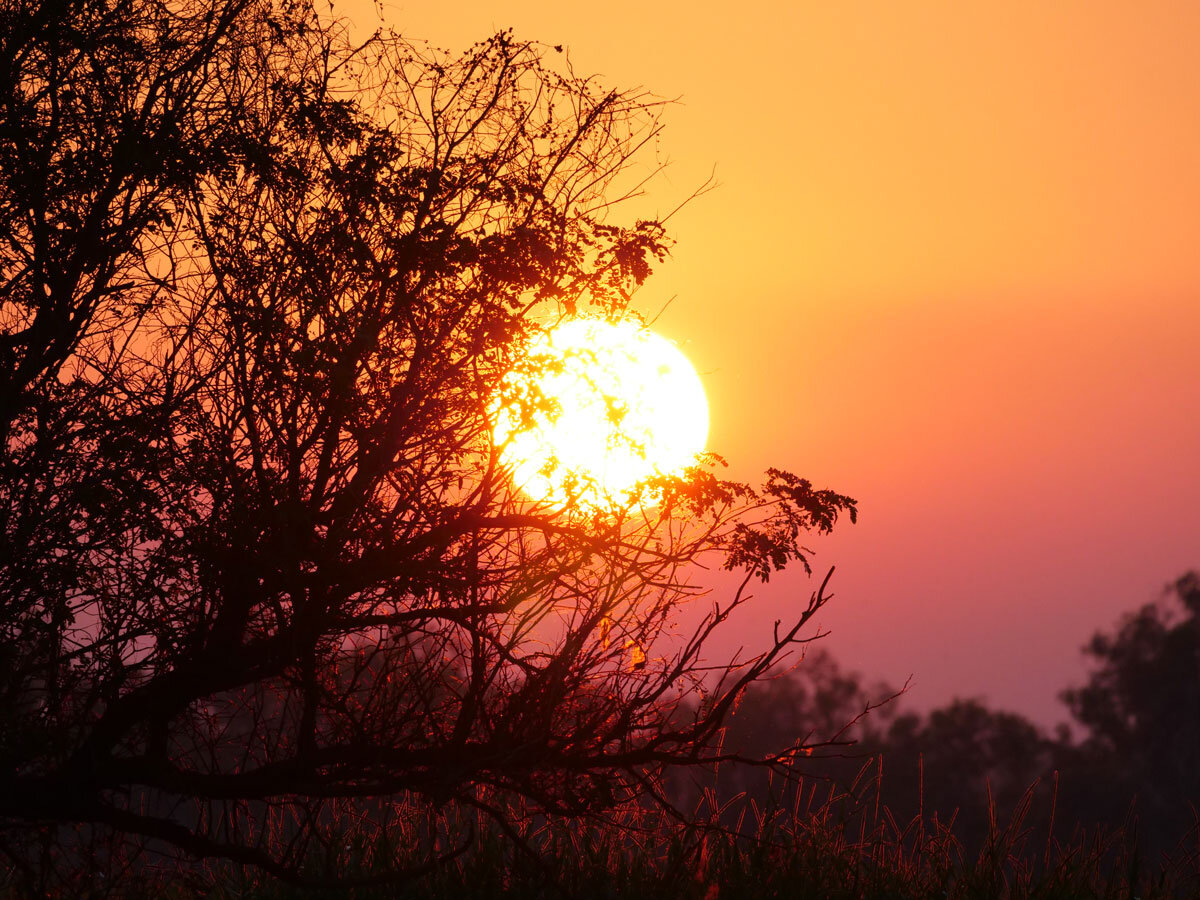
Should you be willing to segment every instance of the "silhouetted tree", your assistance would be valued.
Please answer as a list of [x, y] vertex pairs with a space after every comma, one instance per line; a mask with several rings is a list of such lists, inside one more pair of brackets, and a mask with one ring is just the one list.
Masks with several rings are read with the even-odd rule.
[[[844, 671], [826, 652], [814, 652], [790, 674], [752, 687], [727, 723], [725, 747], [758, 756], [813, 734], [852, 739], [855, 744], [841, 752], [831, 745], [814, 756], [806, 774], [830, 778], [850, 809], [861, 800], [873, 807], [875, 796], [901, 830], [920, 813], [926, 822], [953, 823], [953, 832], [972, 853], [996, 827], [1002, 829], [1019, 813], [1023, 830], [1069, 842], [1080, 834], [1120, 830], [1143, 851], [1173, 853], [1196, 833], [1200, 782], [1194, 763], [1200, 754], [1200, 574], [1188, 573], [1169, 586], [1162, 599], [1125, 616], [1113, 633], [1098, 632], [1083, 649], [1095, 666], [1088, 682], [1061, 695], [1084, 732], [1077, 742], [1065, 723], [1050, 734], [1018, 713], [991, 709], [979, 699], [958, 699], [925, 713], [887, 711], [884, 718], [868, 717], [849, 730], [840, 729], [868, 704], [889, 695], [884, 686], [866, 690], [858, 673]], [[728, 766], [721, 773], [716, 799], [726, 802], [741, 793], [762, 803], [787, 797], [767, 789], [767, 779], [754, 770]]]
[[756, 755], [776, 752], [793, 744], [798, 736], [828, 742], [836, 738], [855, 739], [882, 729], [894, 707], [889, 707], [872, 716], [865, 716], [863, 711], [874, 707], [899, 692], [885, 684], [865, 686], [859, 673], [843, 669], [829, 652], [822, 648], [811, 649], [787, 674], [752, 686], [726, 726], [726, 740]]
[[1075, 717], [1087, 730], [1082, 742], [1065, 756], [1063, 767], [1072, 777], [1064, 780], [1070, 802], [1086, 820], [1121, 822], [1132, 809], [1143, 842], [1157, 850], [1172, 849], [1196, 824], [1200, 798], [1200, 776], [1196, 763], [1200, 756], [1200, 575], [1192, 571], [1176, 580], [1159, 600], [1124, 616], [1114, 633], [1098, 632], [1083, 649], [1095, 666], [1086, 684], [1063, 692], [1062, 697]]
[[[856, 834], [882, 833], [919, 842], [917, 835], [952, 834], [968, 855], [984, 849], [987, 839], [1020, 817], [1022, 833], [1032, 829], [1044, 839], [1055, 810], [1055, 771], [1071, 748], [1061, 733], [1052, 738], [1020, 714], [989, 709], [980, 699], [956, 699], [927, 713], [903, 712], [890, 702], [901, 694], [883, 683], [867, 687], [858, 673], [841, 668], [827, 652], [815, 651], [787, 675], [751, 687], [727, 722], [724, 747], [753, 758], [804, 740], [821, 743], [805, 761], [802, 779], [784, 780], [759, 768], [737, 764], [722, 766], [714, 779], [692, 775], [673, 782], [680, 794], [702, 804], [706, 797], [690, 785], [711, 789], [710, 802], [728, 806], [723, 819], [737, 822], [744, 804], [752, 801], [758, 810], [811, 813], [824, 822], [849, 823]], [[1056, 831], [1069, 838], [1079, 821], [1074, 808], [1059, 811]]]
[[1027, 790], [1040, 783], [1033, 814], [1024, 821], [1027, 826], [1049, 818], [1052, 802], [1055, 743], [1034, 724], [1017, 713], [994, 710], [978, 699], [957, 699], [922, 716], [911, 712], [897, 717], [884, 734], [864, 747], [884, 755], [880, 790], [882, 800], [899, 823], [907, 823], [917, 815], [953, 826], [955, 833], [973, 853], [995, 826], [1003, 829], [1020, 807]]
[[[611, 90], [544, 63], [541, 49], [501, 34], [454, 58], [384, 34], [353, 48], [342, 30], [293, 0], [5, 0], [0, 8], [0, 419], [0, 812], [6, 853], [19, 861], [29, 825], [87, 823], [297, 878], [345, 804], [397, 794], [476, 807], [505, 825], [510, 801], [544, 813], [590, 813], [657, 789], [663, 766], [719, 760], [718, 730], [744, 688], [771, 670], [826, 598], [821, 590], [750, 659], [714, 669], [701, 655], [708, 638], [746, 598], [746, 584], [805, 556], [804, 533], [829, 530], [854, 501], [774, 469], [761, 490], [716, 478], [708, 466], [643, 486], [613, 511], [535, 502], [508, 481], [490, 428], [497, 400], [536, 405], [537, 397], [503, 397], [502, 380], [528, 339], [556, 317], [586, 310], [617, 318], [668, 246], [661, 223], [610, 224], [605, 213], [632, 189], [628, 161], [659, 132], [655, 99]], [[670, 634], [674, 609], [697, 594], [688, 567], [709, 555], [746, 579], [687, 635]], [[679, 697], [706, 678], [707, 702], [680, 716]], [[758, 761], [789, 773], [799, 744]]]
[[890, 701], [902, 694], [884, 683], [867, 686], [859, 673], [845, 669], [824, 649], [809, 652], [803, 661], [785, 675], [751, 686], [728, 720], [724, 735], [725, 747], [754, 759], [794, 745], [798, 741], [820, 743], [804, 768], [806, 792], [797, 799], [796, 784], [777, 779], [755, 767], [723, 765], [713, 785], [718, 804], [741, 798], [753, 800], [760, 808], [815, 809], [821, 815], [868, 816], [874, 828], [884, 813], [902, 829], [920, 815], [928, 824], [946, 824], [968, 848], [977, 849], [990, 830], [993, 813], [1003, 828], [1035, 781], [1046, 783], [1028, 825], [1048, 818], [1057, 743], [1019, 714], [992, 710], [978, 699], [957, 699], [928, 713], [902, 712]]
[[726, 721], [722, 736], [722, 748], [744, 759], [758, 760], [782, 754], [784, 758], [794, 758], [792, 747], [806, 747], [799, 778], [780, 778], [777, 771], [739, 762], [723, 764], [710, 771], [681, 770], [671, 782], [683, 805], [705, 803], [705, 788], [718, 807], [731, 804], [729, 819], [736, 821], [745, 802], [753, 801], [760, 810], [775, 808], [795, 809], [798, 791], [805, 791], [802, 803], [822, 807], [831, 794], [846, 799], [845, 810], [851, 810], [864, 795], [864, 767], [870, 763], [896, 707], [890, 703], [902, 692], [884, 683], [866, 685], [858, 672], [846, 670], [824, 648], [812, 647], [789, 671], [749, 686]]

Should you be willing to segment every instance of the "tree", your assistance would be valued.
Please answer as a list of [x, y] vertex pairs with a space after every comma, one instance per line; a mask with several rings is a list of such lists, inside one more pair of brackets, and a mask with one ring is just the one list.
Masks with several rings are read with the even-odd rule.
[[[711, 772], [679, 771], [673, 787], [684, 806], [705, 799], [719, 808], [729, 805], [729, 818], [737, 821], [746, 803], [753, 802], [759, 811], [777, 809], [793, 810], [800, 801], [809, 809], [815, 803], [826, 815], [830, 811], [821, 801], [834, 795], [847, 802], [840, 811], [850, 813], [864, 796], [862, 777], [880, 744], [881, 732], [897, 710], [891, 702], [903, 693], [885, 683], [866, 685], [858, 672], [846, 670], [822, 647], [809, 648], [788, 672], [750, 684], [726, 720], [722, 736], [723, 750], [749, 762], [724, 763]], [[803, 778], [787, 779], [753, 762], [779, 754], [788, 759], [798, 745], [804, 748]], [[819, 782], [823, 783], [820, 797], [812, 788]], [[798, 802], [796, 793], [807, 788], [807, 792]]]
[[[1018, 815], [1025, 826], [1044, 830], [1050, 815], [1057, 744], [1030, 721], [1017, 713], [991, 709], [979, 699], [957, 699], [924, 715], [908, 713], [896, 717], [886, 732], [867, 742], [868, 748], [882, 753], [884, 760], [880, 790], [882, 800], [898, 823], [906, 824], [919, 815], [949, 825], [965, 846], [975, 851]], [[1031, 809], [1022, 807], [1035, 785], [1038, 789]]]
[[[661, 222], [609, 223], [609, 209], [638, 186], [629, 162], [659, 132], [658, 100], [606, 89], [546, 60], [543, 49], [501, 33], [455, 58], [384, 33], [355, 48], [341, 29], [294, 0], [4, 2], [0, 41], [0, 215], [4, 219], [0, 335], [4, 449], [0, 467], [0, 653], [0, 810], [6, 854], [20, 862], [29, 824], [85, 823], [299, 879], [344, 805], [399, 794], [481, 810], [507, 828], [512, 804], [546, 814], [588, 814], [658, 790], [663, 767], [719, 760], [718, 731], [738, 695], [777, 664], [827, 597], [823, 585], [753, 658], [717, 667], [707, 703], [680, 717], [679, 699], [713, 669], [701, 657], [708, 638], [747, 600], [746, 586], [793, 562], [809, 567], [803, 536], [855, 515], [855, 501], [773, 468], [761, 489], [717, 478], [715, 457], [681, 477], [653, 479], [611, 511], [529, 500], [508, 482], [490, 429], [497, 402], [537, 405], [538, 397], [506, 397], [503, 382], [526, 342], [555, 317], [586, 311], [618, 319], [669, 246]], [[710, 558], [745, 577], [688, 635], [673, 635], [676, 609], [699, 594], [691, 564]], [[799, 744], [758, 761], [787, 773]]]
[[[727, 720], [723, 746], [753, 760], [804, 742], [820, 743], [803, 768], [809, 790], [797, 799], [795, 784], [777, 783], [759, 767], [722, 766], [712, 796], [719, 805], [739, 799], [753, 800], [760, 809], [815, 809], [820, 817], [865, 815], [878, 825], [881, 811], [902, 830], [918, 816], [949, 826], [966, 847], [979, 847], [990, 832], [992, 814], [1007, 817], [1020, 807], [1027, 790], [1039, 780], [1047, 781], [1046, 795], [1060, 746], [1019, 714], [990, 709], [978, 699], [956, 699], [927, 713], [902, 712], [892, 702], [904, 694], [884, 683], [867, 686], [859, 673], [843, 668], [828, 652], [817, 648], [786, 674], [751, 686]], [[1026, 822], [1046, 819], [1049, 801]], [[822, 781], [820, 794], [811, 788]]]
[[[1175, 855], [1195, 834], [1200, 785], [1194, 762], [1200, 755], [1200, 575], [1192, 571], [1173, 581], [1159, 600], [1124, 615], [1115, 630], [1098, 632], [1082, 649], [1094, 666], [1086, 683], [1060, 693], [1084, 733], [1075, 741], [1063, 723], [1049, 733], [1016, 712], [991, 709], [982, 700], [957, 698], [926, 713], [885, 711], [885, 718], [871, 717], [849, 734], [842, 728], [871, 703], [892, 693], [883, 685], [868, 692], [857, 673], [844, 671], [826, 652], [814, 651], [788, 675], [752, 686], [726, 723], [724, 748], [758, 758], [812, 736], [855, 737], [855, 749], [840, 760], [834, 747], [813, 756], [805, 774], [830, 778], [838, 789], [831, 795], [879, 806], [902, 833], [920, 813], [925, 822], [953, 823], [952, 832], [970, 850], [981, 848], [1016, 821], [1009, 833], [1071, 840], [1088, 833], [1106, 847], [1136, 846], [1142, 853]], [[743, 794], [763, 808], [781, 797], [761, 771], [724, 767], [715, 791], [718, 805]]]
[[[1095, 665], [1085, 685], [1064, 691], [1062, 696], [1077, 721], [1087, 729], [1083, 742], [1073, 750], [1071, 761], [1082, 783], [1074, 799], [1088, 819], [1120, 821], [1128, 814], [1131, 802], [1143, 843], [1156, 849], [1171, 849], [1195, 824], [1200, 796], [1200, 780], [1195, 763], [1200, 756], [1200, 575], [1193, 572], [1183, 575], [1167, 588], [1162, 599], [1124, 616], [1114, 633], [1097, 632], [1083, 649]], [[1105, 791], [1087, 790], [1088, 784], [1104, 783]]]

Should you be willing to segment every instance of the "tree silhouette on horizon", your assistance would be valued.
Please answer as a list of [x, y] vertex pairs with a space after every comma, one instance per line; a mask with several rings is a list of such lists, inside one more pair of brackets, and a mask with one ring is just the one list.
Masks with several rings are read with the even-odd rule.
[[[982, 698], [958, 697], [922, 713], [889, 706], [883, 713], [858, 720], [850, 733], [842, 735], [845, 724], [896, 692], [885, 684], [866, 686], [860, 673], [845, 668], [825, 649], [810, 652], [789, 673], [753, 685], [726, 724], [726, 748], [750, 755], [809, 737], [851, 736], [854, 748], [832, 758], [815, 755], [806, 774], [843, 799], [840, 813], [873, 815], [877, 803], [903, 829], [916, 818], [949, 825], [958, 840], [973, 852], [1019, 813], [1024, 831], [1068, 845], [1080, 835], [1127, 832], [1130, 842], [1150, 857], [1187, 855], [1197, 832], [1200, 782], [1194, 763], [1200, 756], [1200, 572], [1187, 572], [1166, 586], [1160, 598], [1121, 615], [1114, 628], [1098, 630], [1081, 650], [1091, 669], [1083, 684], [1059, 691], [1077, 728], [1062, 723], [1049, 732], [1017, 711], [993, 709]], [[717, 805], [743, 796], [768, 809], [796, 786], [774, 787], [760, 769], [732, 766], [719, 771]]]
[[[546, 59], [544, 49], [501, 33], [454, 57], [386, 33], [352, 46], [342, 25], [293, 0], [6, 0], [0, 6], [0, 767], [0, 852], [31, 870], [53, 829], [81, 825], [305, 880], [307, 864], [330, 848], [339, 811], [397, 795], [476, 810], [508, 828], [513, 811], [584, 816], [658, 791], [663, 768], [720, 760], [720, 727], [739, 695], [808, 635], [801, 630], [828, 598], [824, 585], [748, 659], [706, 660], [707, 640], [748, 600], [747, 585], [793, 563], [809, 568], [804, 538], [856, 513], [855, 501], [773, 468], [760, 488], [718, 478], [716, 457], [676, 478], [660, 478], [613, 511], [553, 507], [521, 495], [506, 478], [491, 434], [492, 401], [522, 347], [552, 318], [587, 311], [617, 319], [670, 246], [662, 222], [613, 223], [621, 199], [641, 189], [636, 155], [658, 135], [660, 101], [644, 93], [611, 91]], [[739, 571], [745, 579], [684, 635], [673, 633], [677, 610], [702, 592], [692, 580], [697, 560]], [[753, 761], [789, 774], [799, 743]], [[680, 699], [703, 682], [707, 699], [680, 716]]]

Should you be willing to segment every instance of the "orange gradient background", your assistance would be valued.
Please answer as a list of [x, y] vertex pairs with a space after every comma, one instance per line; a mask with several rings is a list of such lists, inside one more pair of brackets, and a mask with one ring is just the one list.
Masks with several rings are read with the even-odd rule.
[[[364, 34], [382, 23], [455, 51], [508, 26], [520, 38], [565, 45], [578, 73], [598, 73], [609, 86], [646, 88], [681, 102], [666, 112], [661, 152], [672, 164], [629, 216], [668, 212], [715, 169], [720, 188], [692, 203], [670, 221], [677, 249], [637, 298], [643, 313], [663, 312], [655, 328], [681, 344], [704, 378], [711, 409], [710, 448], [727, 456], [743, 478], [776, 464], [860, 499], [861, 523], [817, 544], [817, 566], [838, 565], [825, 645], [845, 664], [896, 682], [915, 676], [908, 703], [922, 708], [972, 694], [1050, 723], [1065, 716], [1054, 694], [1083, 673], [1078, 645], [1200, 560], [1200, 65], [1200, 4], [1177, 2], [853, 2], [823, 3], [545, 2], [372, 3], [356, 0], [333, 7]], [[733, 640], [754, 648], [813, 585], [797, 574], [771, 582]]]

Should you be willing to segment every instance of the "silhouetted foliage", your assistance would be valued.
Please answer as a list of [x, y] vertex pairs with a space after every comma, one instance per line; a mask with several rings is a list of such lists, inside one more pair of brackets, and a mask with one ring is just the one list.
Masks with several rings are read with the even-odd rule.
[[[855, 502], [774, 469], [762, 490], [720, 479], [706, 466], [650, 486], [612, 514], [534, 502], [509, 484], [492, 438], [493, 398], [525, 343], [556, 317], [586, 311], [618, 318], [668, 246], [661, 222], [610, 223], [608, 210], [632, 189], [628, 163], [659, 131], [655, 98], [607, 89], [544, 61], [542, 49], [501, 34], [455, 57], [382, 33], [361, 46], [294, 0], [2, 0], [0, 18], [0, 809], [3, 851], [26, 873], [47, 860], [27, 838], [65, 824], [151, 839], [197, 856], [220, 856], [294, 880], [318, 856], [336, 880], [338, 823], [367, 798], [408, 797], [404, 810], [454, 802], [490, 815], [505, 829], [516, 806], [529, 813], [592, 814], [656, 789], [664, 766], [717, 760], [720, 725], [746, 686], [770, 672], [826, 598], [821, 591], [752, 658], [722, 667], [700, 662], [708, 639], [746, 599], [745, 585], [795, 560], [807, 567], [804, 534], [829, 529]], [[746, 578], [687, 635], [670, 634], [674, 610], [699, 592], [685, 573], [708, 556]], [[681, 715], [679, 698], [703, 678], [710, 692], [705, 703]], [[759, 761], [787, 776], [799, 744]], [[450, 849], [429, 834], [428, 859]]]
[[[1113, 633], [1100, 632], [1082, 649], [1095, 665], [1087, 684], [1061, 693], [1084, 734], [1076, 741], [1065, 724], [1050, 734], [1019, 714], [991, 709], [979, 699], [956, 699], [927, 713], [898, 712], [891, 706], [838, 736], [854, 740], [836, 756], [831, 746], [815, 755], [805, 774], [830, 779], [839, 815], [875, 817], [877, 807], [902, 829], [913, 821], [948, 827], [969, 853], [977, 852], [1015, 815], [1026, 831], [1067, 844], [1086, 832], [1122, 833], [1124, 843], [1147, 854], [1181, 854], [1181, 843], [1196, 836], [1200, 782], [1195, 763], [1200, 753], [1200, 576], [1190, 572], [1171, 584], [1162, 600], [1127, 614]], [[828, 653], [814, 651], [788, 675], [752, 687], [726, 727], [726, 747], [762, 753], [799, 736], [835, 734], [867, 705], [889, 695], [886, 685], [867, 690], [858, 674], [841, 669]], [[787, 797], [752, 769], [736, 768], [722, 770], [716, 783], [718, 804], [744, 795], [763, 807]]]
[[[890, 703], [900, 692], [885, 683], [865, 686], [859, 673], [844, 670], [832, 655], [820, 648], [809, 648], [788, 672], [750, 685], [724, 725], [722, 740], [724, 749], [750, 759], [769, 759], [776, 755], [797, 763], [793, 778], [781, 778], [776, 771], [742, 763], [724, 764], [708, 770], [675, 772], [670, 784], [682, 807], [693, 807], [704, 801], [704, 789], [712, 791], [710, 805], [732, 803], [727, 820], [738, 821], [743, 801], [753, 801], [759, 809], [794, 808], [799, 804], [824, 808], [830, 796], [840, 796], [850, 790], [849, 801], [858, 802], [853, 792], [862, 779], [858, 777], [870, 759], [870, 747], [877, 746], [897, 707]], [[792, 750], [799, 743], [806, 748], [799, 761]]]
[[1175, 580], [1158, 602], [1147, 604], [1123, 618], [1114, 632], [1098, 632], [1082, 650], [1095, 666], [1086, 684], [1063, 692], [1062, 697], [1079, 723], [1087, 729], [1083, 741], [1063, 760], [1063, 770], [1071, 772], [1069, 801], [1091, 819], [1108, 820], [1131, 813], [1146, 844], [1155, 849], [1171, 849], [1196, 823], [1200, 801], [1200, 663], [1200, 575], [1192, 571]]
[[1053, 742], [1036, 726], [1019, 714], [993, 710], [977, 699], [958, 699], [923, 716], [911, 713], [899, 716], [871, 750], [883, 754], [882, 782], [879, 788], [883, 801], [899, 822], [907, 822], [920, 814], [951, 825], [963, 844], [975, 851], [994, 827], [994, 816], [1007, 820], [1021, 805], [1028, 789], [1039, 781], [1043, 782], [1037, 795], [1038, 807], [1028, 824], [1048, 818], [1055, 758]]

